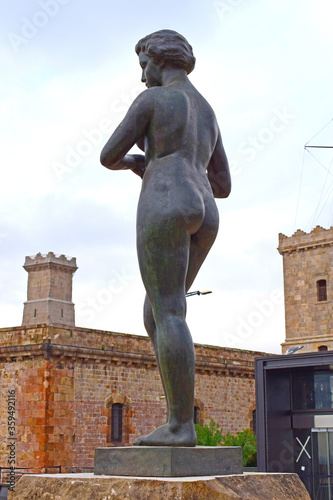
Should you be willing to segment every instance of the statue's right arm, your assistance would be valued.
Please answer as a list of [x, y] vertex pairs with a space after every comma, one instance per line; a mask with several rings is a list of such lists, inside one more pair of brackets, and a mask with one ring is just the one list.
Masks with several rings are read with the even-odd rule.
[[102, 165], [109, 169], [115, 170], [126, 169], [131, 169], [136, 173], [142, 177], [143, 173], [142, 168], [144, 164], [144, 155], [127, 155], [127, 153], [137, 142], [141, 143], [148, 128], [150, 123], [153, 110], [153, 102], [151, 94], [148, 90], [141, 93], [134, 101], [123, 120], [113, 133], [101, 152], [101, 161]]

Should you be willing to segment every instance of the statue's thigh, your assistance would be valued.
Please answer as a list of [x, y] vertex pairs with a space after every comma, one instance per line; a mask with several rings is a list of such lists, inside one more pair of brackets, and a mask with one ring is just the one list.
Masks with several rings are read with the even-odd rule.
[[151, 214], [149, 214], [138, 224], [137, 233], [137, 247], [139, 264], [143, 282], [150, 300], [154, 302], [155, 298], [163, 296], [172, 296], [184, 294], [186, 275], [188, 266], [190, 243], [190, 235], [175, 219], [171, 219], [155, 217]]

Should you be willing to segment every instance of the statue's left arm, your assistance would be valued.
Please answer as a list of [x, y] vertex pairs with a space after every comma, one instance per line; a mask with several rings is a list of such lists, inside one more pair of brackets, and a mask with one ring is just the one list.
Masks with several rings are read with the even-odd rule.
[[213, 192], [215, 198], [225, 198], [229, 196], [231, 189], [231, 181], [229, 165], [223, 145], [221, 136], [220, 131], [219, 133], [215, 148], [209, 163], [207, 170], [208, 178], [212, 188]]

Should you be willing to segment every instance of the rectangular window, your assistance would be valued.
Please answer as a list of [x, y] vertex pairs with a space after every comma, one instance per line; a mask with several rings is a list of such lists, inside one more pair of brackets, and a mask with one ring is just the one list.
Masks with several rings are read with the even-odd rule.
[[120, 443], [122, 440], [123, 417], [123, 405], [118, 403], [116, 403], [112, 405], [111, 421], [111, 441]]
[[329, 410], [333, 409], [333, 373], [330, 371], [322, 371], [312, 372], [300, 370], [294, 370], [293, 375], [293, 410]]
[[317, 298], [318, 302], [325, 301], [327, 301], [327, 285], [326, 280], [322, 279], [317, 281]]

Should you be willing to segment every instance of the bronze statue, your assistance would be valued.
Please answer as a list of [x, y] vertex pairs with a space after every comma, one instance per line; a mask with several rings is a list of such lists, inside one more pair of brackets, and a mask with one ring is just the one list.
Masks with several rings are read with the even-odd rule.
[[[185, 319], [186, 313], [186, 291], [190, 288], [217, 235], [219, 220], [218, 212], [214, 198], [227, 198], [231, 188], [229, 167], [215, 115], [211, 107], [190, 82], [188, 75], [193, 69], [195, 64], [192, 48], [184, 37], [172, 30], [162, 30], [151, 34], [140, 40], [135, 48], [142, 70], [142, 80], [148, 88], [135, 99], [124, 119], [107, 142], [101, 154], [101, 163], [111, 170], [130, 169], [142, 178], [142, 187], [137, 209], [137, 252], [142, 279], [147, 293], [144, 306], [144, 319], [146, 330], [153, 343], [167, 404], [167, 422], [149, 434], [138, 438], [133, 444], [144, 446], [196, 446], [196, 435], [193, 422], [195, 359], [193, 341]], [[146, 155], [126, 154], [136, 144]]]

